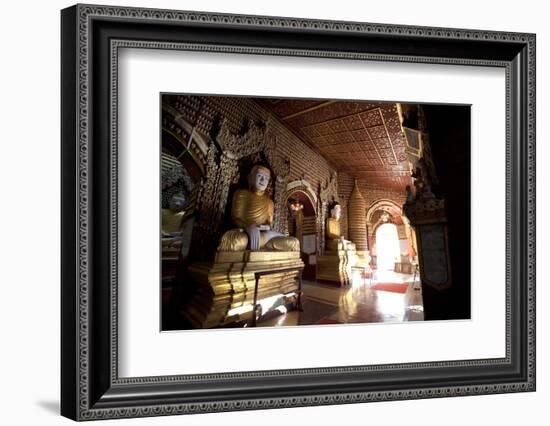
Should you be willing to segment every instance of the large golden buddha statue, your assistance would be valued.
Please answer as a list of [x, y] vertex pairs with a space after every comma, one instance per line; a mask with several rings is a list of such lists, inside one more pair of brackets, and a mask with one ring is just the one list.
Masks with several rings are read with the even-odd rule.
[[218, 246], [218, 251], [241, 251], [247, 249], [254, 251], [260, 250], [291, 251], [299, 251], [300, 247], [298, 239], [286, 236], [271, 229], [273, 221], [274, 209], [274, 203], [265, 192], [270, 180], [271, 174], [269, 169], [256, 164], [252, 169], [248, 177], [248, 189], [239, 189], [234, 194], [231, 206], [231, 217], [234, 224], [238, 229], [230, 230], [223, 235]]
[[341, 230], [341, 225], [340, 221], [341, 217], [341, 207], [338, 203], [333, 206], [331, 211], [331, 215], [326, 221], [326, 227], [325, 231], [326, 241], [326, 249], [333, 251], [345, 249], [355, 249], [355, 245], [350, 241], [344, 239]]
[[222, 235], [212, 263], [197, 262], [189, 265], [187, 272], [189, 276], [197, 285], [198, 290], [191, 301], [182, 308], [181, 313], [195, 328], [208, 328], [236, 322], [249, 321], [253, 318], [259, 317], [257, 308], [264, 309], [263, 301], [265, 301], [265, 309], [275, 309], [279, 304], [299, 306], [299, 300], [301, 292], [300, 275], [304, 265], [300, 257], [300, 244], [297, 238], [286, 236], [271, 229], [274, 217], [274, 204], [266, 192], [271, 176], [270, 169], [257, 165], [252, 168], [248, 178], [248, 189], [238, 189], [233, 196], [231, 206], [231, 216], [233, 224], [239, 228], [229, 230]]

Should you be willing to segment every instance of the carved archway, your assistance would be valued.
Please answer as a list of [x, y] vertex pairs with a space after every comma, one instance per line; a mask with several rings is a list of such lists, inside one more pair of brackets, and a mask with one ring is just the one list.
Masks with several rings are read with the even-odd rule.
[[393, 213], [397, 215], [402, 216], [403, 215], [401, 206], [393, 200], [387, 199], [379, 199], [372, 203], [367, 210], [366, 215], [367, 224], [372, 223], [373, 214], [379, 210], [385, 210]]
[[312, 206], [317, 214], [317, 206], [318, 198], [312, 186], [308, 181], [303, 179], [300, 179], [287, 183], [286, 188], [284, 199], [287, 200], [291, 197], [292, 194], [296, 192], [300, 192], [304, 194], [310, 201]]
[[[196, 131], [194, 126], [188, 121], [186, 117], [176, 109], [169, 105], [163, 103], [162, 125], [163, 141], [162, 148], [177, 158], [180, 158], [185, 152], [189, 153], [204, 172], [207, 159], [208, 146], [210, 142], [200, 133]], [[173, 140], [165, 142], [164, 135], [168, 135]]]
[[177, 110], [169, 105], [164, 104], [163, 108], [161, 137], [162, 141], [161, 158], [162, 192], [163, 208], [166, 203], [165, 195], [169, 196], [171, 181], [183, 180], [182, 190], [192, 203], [192, 211], [197, 207], [197, 194], [206, 171], [207, 140], [195, 130], [191, 123]]
[[[318, 233], [317, 214], [315, 200], [307, 185], [291, 185], [285, 196], [285, 207], [287, 210], [287, 221], [289, 234], [299, 239], [300, 243], [301, 258], [304, 263], [303, 278], [309, 280], [315, 280], [316, 276], [316, 259], [318, 243], [317, 242], [319, 231]], [[303, 207], [297, 211], [291, 211], [288, 206], [291, 201], [299, 204]]]
[[396, 225], [398, 230], [399, 239], [401, 243], [401, 252], [404, 253], [406, 252], [409, 257], [414, 257], [416, 254], [414, 237], [408, 220], [404, 215], [401, 206], [393, 200], [387, 199], [379, 199], [372, 203], [366, 212], [367, 230], [369, 248], [374, 256], [373, 256], [376, 261], [376, 232], [379, 227], [386, 223], [392, 223]]

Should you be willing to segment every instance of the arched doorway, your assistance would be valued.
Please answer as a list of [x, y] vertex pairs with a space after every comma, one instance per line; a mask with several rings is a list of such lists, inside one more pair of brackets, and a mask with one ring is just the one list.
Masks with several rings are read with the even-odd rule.
[[371, 204], [367, 212], [367, 235], [372, 258], [372, 267], [378, 268], [377, 231], [379, 227], [385, 224], [392, 224], [396, 226], [399, 249], [399, 252], [394, 267], [396, 272], [412, 273], [414, 269], [412, 262], [416, 257], [416, 243], [409, 223], [398, 204], [394, 201], [386, 199], [379, 199]]
[[317, 238], [316, 213], [312, 202], [305, 192], [299, 190], [293, 192], [289, 195], [287, 200], [288, 206], [288, 227], [289, 235], [294, 236], [299, 239], [300, 245], [301, 257], [305, 265], [303, 273], [303, 278], [309, 280], [315, 280], [316, 276], [316, 256]]
[[399, 262], [400, 256], [400, 250], [398, 234], [396, 225], [392, 223], [386, 223], [379, 226], [376, 230], [375, 236], [376, 240], [376, 244], [377, 266], [379, 270], [393, 270], [394, 268], [395, 262]]

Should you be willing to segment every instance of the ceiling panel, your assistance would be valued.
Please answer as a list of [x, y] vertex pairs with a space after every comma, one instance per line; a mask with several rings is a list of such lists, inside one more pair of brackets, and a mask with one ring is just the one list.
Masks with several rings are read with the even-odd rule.
[[340, 171], [344, 171], [357, 178], [364, 179], [368, 185], [405, 192], [405, 186], [412, 184], [405, 152], [405, 145], [396, 105], [395, 103], [377, 103], [365, 101], [345, 101], [255, 98], [259, 105], [273, 114], [294, 133], [322, 155]]

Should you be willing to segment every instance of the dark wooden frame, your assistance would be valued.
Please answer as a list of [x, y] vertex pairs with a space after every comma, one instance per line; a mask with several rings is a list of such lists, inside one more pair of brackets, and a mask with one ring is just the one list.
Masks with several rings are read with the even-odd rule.
[[[76, 420], [205, 412], [497, 393], [535, 390], [535, 35], [527, 34], [251, 16], [80, 5], [61, 11], [62, 37], [62, 269], [61, 414]], [[181, 376], [119, 378], [117, 373], [116, 200], [116, 53], [119, 46], [227, 51], [246, 54], [318, 56], [360, 60], [375, 60], [493, 66], [505, 68], [507, 116], [506, 219], [507, 248], [506, 261], [506, 354], [505, 358], [372, 366], [358, 366]]]

